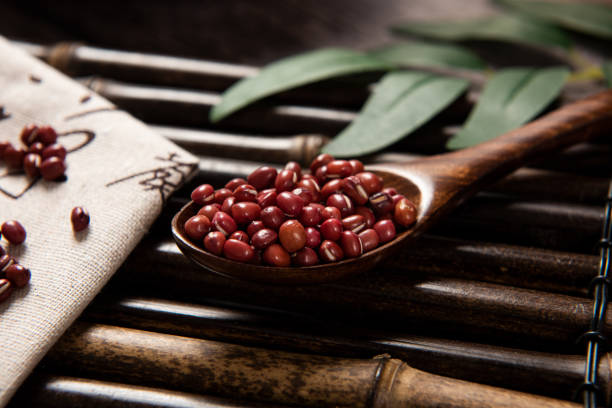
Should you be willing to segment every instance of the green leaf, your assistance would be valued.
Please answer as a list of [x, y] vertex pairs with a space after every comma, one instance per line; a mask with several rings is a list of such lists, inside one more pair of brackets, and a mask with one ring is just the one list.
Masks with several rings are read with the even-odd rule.
[[377, 151], [397, 141], [426, 122], [458, 97], [468, 87], [468, 82], [462, 79], [437, 76], [429, 73], [404, 71], [399, 71], [386, 74], [377, 86], [367, 101], [359, 116], [332, 141], [321, 150], [337, 157], [351, 157], [363, 155]]
[[447, 148], [454, 149], [468, 147], [493, 138], [522, 125], [540, 113], [559, 93], [562, 89], [565, 81], [569, 74], [569, 70], [565, 68], [550, 68], [546, 69], [524, 68], [515, 68], [501, 71], [491, 78], [486, 85], [476, 105], [471, 112], [463, 128], [447, 142]]
[[612, 60], [607, 60], [609, 61], [605, 61], [602, 65], [602, 70], [606, 79], [608, 86], [608, 87], [612, 88]]
[[369, 54], [377, 58], [381, 59], [398, 66], [423, 67], [444, 67], [480, 70], [485, 69], [485, 63], [476, 55], [467, 49], [456, 45], [446, 44], [435, 44], [420, 42], [404, 42], [389, 45], [370, 51]]
[[479, 40], [492, 40], [513, 42], [523, 44], [548, 47], [552, 46], [569, 47], [570, 41], [566, 34], [554, 26], [535, 20], [514, 15], [497, 15], [484, 18], [456, 21], [416, 22], [409, 22], [391, 27], [393, 32], [401, 34], [407, 34], [446, 41]]
[[500, 4], [510, 7], [518, 11], [562, 26], [566, 28], [585, 33], [606, 38], [612, 38], [612, 7], [602, 4], [596, 4], [579, 1], [572, 2], [519, 0], [495, 0]]
[[254, 77], [243, 79], [229, 88], [222, 96], [221, 102], [213, 107], [210, 113], [210, 121], [216, 122], [251, 103], [276, 93], [314, 82], [345, 75], [376, 71], [384, 71], [392, 68], [388, 63], [365, 54], [346, 49], [322, 49], [279, 60], [265, 67]]

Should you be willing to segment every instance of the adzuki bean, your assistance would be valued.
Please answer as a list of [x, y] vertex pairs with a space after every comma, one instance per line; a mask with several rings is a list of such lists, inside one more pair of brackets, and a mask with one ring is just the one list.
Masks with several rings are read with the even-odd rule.
[[363, 163], [358, 160], [337, 160], [328, 154], [321, 154], [314, 159], [305, 172], [297, 162], [289, 162], [281, 171], [269, 166], [259, 167], [246, 178], [234, 178], [216, 192], [210, 184], [201, 185], [192, 192], [192, 200], [201, 206], [197, 214], [185, 223], [185, 232], [195, 244], [216, 255], [224, 256], [234, 261], [283, 267], [293, 265], [308, 266], [339, 261], [346, 258], [356, 258], [397, 237], [397, 229], [410, 228], [416, 221], [417, 208], [412, 201], [400, 194], [395, 187], [385, 186], [381, 177], [364, 169]]
[[88, 227], [90, 222], [90, 216], [88, 211], [83, 207], [74, 207], [71, 212], [71, 222], [73, 230], [76, 232], [82, 231]]
[[26, 231], [22, 224], [15, 220], [9, 220], [11, 221], [6, 221], [1, 225], [0, 230], [5, 239], [11, 243], [11, 244], [18, 245], [24, 242], [26, 238]]

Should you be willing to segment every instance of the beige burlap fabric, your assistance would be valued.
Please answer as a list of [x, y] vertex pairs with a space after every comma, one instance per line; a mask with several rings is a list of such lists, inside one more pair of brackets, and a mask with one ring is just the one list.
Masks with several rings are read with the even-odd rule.
[[[0, 221], [18, 219], [27, 229], [27, 242], [18, 246], [10, 246], [3, 238], [1, 245], [21, 263], [31, 269], [32, 277], [29, 286], [14, 291], [11, 297], [0, 305], [0, 406], [4, 406], [46, 352], [105, 284], [146, 232], [162, 208], [163, 200], [194, 171], [196, 160], [181, 149], [153, 133], [144, 125], [110, 103], [39, 61], [14, 48], [0, 36], [0, 141], [8, 140], [19, 146], [19, 135], [23, 126], [30, 123], [51, 125], [60, 133], [59, 142], [68, 148], [66, 180], [62, 182], [29, 179], [24, 173], [10, 174], [4, 164], [0, 162]], [[73, 233], [70, 220], [71, 208], [84, 205], [91, 214], [90, 226], [85, 232]]]

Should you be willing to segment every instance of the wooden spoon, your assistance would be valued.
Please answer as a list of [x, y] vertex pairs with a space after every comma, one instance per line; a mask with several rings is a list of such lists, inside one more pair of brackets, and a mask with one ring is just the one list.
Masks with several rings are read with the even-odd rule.
[[262, 266], [240, 263], [208, 253], [190, 241], [184, 230], [184, 222], [197, 213], [200, 206], [192, 202], [183, 207], [172, 220], [172, 232], [181, 251], [204, 268], [228, 277], [275, 284], [305, 284], [329, 282], [355, 273], [367, 271], [399, 249], [408, 248], [407, 244], [430, 227], [466, 199], [485, 186], [501, 178], [531, 160], [608, 132], [612, 132], [612, 89], [560, 108], [520, 128], [473, 147], [458, 151], [429, 157], [408, 163], [394, 163], [370, 166], [366, 169], [383, 177], [385, 187], [394, 187], [398, 192], [413, 200], [418, 207], [417, 221], [413, 227], [398, 234], [394, 240], [358, 257], [334, 263], [305, 267], [280, 267]]

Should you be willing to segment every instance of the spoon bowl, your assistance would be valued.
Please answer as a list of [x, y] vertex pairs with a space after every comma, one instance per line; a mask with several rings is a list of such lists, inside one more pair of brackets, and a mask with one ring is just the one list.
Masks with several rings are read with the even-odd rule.
[[[184, 254], [201, 266], [228, 277], [257, 282], [287, 285], [294, 285], [324, 283], [336, 280], [348, 275], [372, 269], [375, 265], [391, 256], [401, 243], [414, 236], [417, 229], [413, 228], [399, 232], [395, 239], [372, 250], [356, 258], [345, 259], [339, 262], [303, 267], [280, 267], [248, 264], [236, 262], [208, 252], [194, 244], [185, 232], [184, 225], [189, 218], [195, 215], [201, 206], [191, 201], [182, 208], [175, 216], [172, 221], [172, 232], [177, 245]], [[420, 199], [417, 187], [411, 184], [409, 180], [402, 180], [395, 175], [381, 170], [372, 171], [383, 178], [385, 187], [393, 187], [397, 189], [398, 193], [414, 199], [415, 204], [419, 205]], [[421, 212], [420, 210], [415, 225], [419, 225], [419, 219]]]
[[188, 203], [172, 219], [172, 233], [181, 251], [199, 265], [211, 271], [229, 277], [256, 282], [289, 285], [314, 284], [334, 281], [347, 276], [372, 269], [380, 262], [391, 257], [396, 250], [409, 246], [409, 242], [427, 230], [466, 199], [484, 187], [515, 170], [531, 160], [603, 134], [612, 130], [612, 91], [606, 91], [558, 109], [529, 124], [484, 143], [459, 151], [437, 155], [407, 163], [393, 163], [370, 166], [365, 169], [379, 175], [383, 180], [385, 187], [392, 187], [415, 203], [418, 210], [415, 224], [411, 228], [399, 232], [395, 239], [356, 258], [346, 259], [338, 262], [305, 267], [280, 267], [245, 264], [214, 255], [193, 244], [184, 230], [185, 221], [197, 213], [199, 206], [193, 202]]

